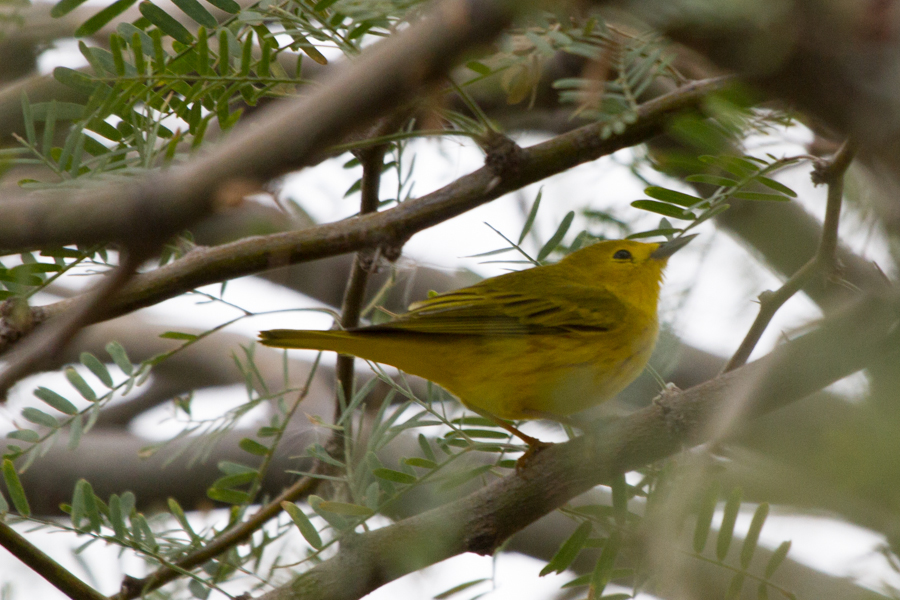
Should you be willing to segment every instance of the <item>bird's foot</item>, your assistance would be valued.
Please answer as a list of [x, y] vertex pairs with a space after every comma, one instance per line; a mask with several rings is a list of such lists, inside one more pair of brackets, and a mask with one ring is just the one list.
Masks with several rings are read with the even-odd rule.
[[530, 436], [524, 436], [523, 439], [528, 444], [528, 448], [524, 454], [516, 461], [516, 474], [520, 473], [537, 455], [541, 451], [554, 445], [553, 443], [548, 442], [544, 442]]

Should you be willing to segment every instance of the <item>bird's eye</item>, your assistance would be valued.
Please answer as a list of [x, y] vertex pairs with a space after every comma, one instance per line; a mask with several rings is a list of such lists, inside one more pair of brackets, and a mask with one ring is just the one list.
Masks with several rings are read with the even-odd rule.
[[628, 260], [632, 259], [632, 254], [627, 250], [621, 249], [616, 252], [613, 256], [614, 259], [623, 260]]

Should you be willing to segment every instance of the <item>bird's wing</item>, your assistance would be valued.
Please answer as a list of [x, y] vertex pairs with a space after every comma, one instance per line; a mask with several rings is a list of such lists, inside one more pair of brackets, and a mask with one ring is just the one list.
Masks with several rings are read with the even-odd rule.
[[609, 331], [622, 321], [626, 308], [613, 294], [602, 288], [571, 282], [554, 281], [551, 285], [535, 286], [526, 281], [524, 285], [488, 286], [480, 284], [436, 296], [412, 305], [409, 312], [388, 323], [366, 328], [364, 330], [397, 330], [414, 332], [471, 335], [503, 335], [597, 331]]

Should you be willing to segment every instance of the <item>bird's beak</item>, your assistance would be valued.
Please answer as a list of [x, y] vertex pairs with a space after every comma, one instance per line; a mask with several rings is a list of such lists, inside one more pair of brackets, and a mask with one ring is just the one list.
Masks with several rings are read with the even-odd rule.
[[686, 245], [698, 235], [696, 233], [691, 235], [679, 237], [673, 240], [661, 244], [656, 250], [651, 253], [651, 258], [659, 260], [666, 259]]

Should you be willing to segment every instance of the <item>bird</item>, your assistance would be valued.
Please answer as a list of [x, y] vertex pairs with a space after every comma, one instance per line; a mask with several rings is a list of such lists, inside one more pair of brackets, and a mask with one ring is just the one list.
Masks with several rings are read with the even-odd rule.
[[664, 269], [670, 256], [696, 236], [691, 234], [662, 243], [647, 243], [631, 240], [603, 240], [573, 252], [558, 262], [496, 276], [467, 287], [435, 295], [409, 306], [409, 311], [389, 322], [339, 331], [277, 329], [260, 332], [260, 342], [266, 346], [331, 351], [389, 365], [438, 384], [459, 398], [464, 406], [509, 431], [535, 450], [550, 445], [520, 431], [511, 421], [541, 419], [568, 422], [569, 416], [613, 398], [642, 372], [654, 348], [659, 330], [657, 308]]

